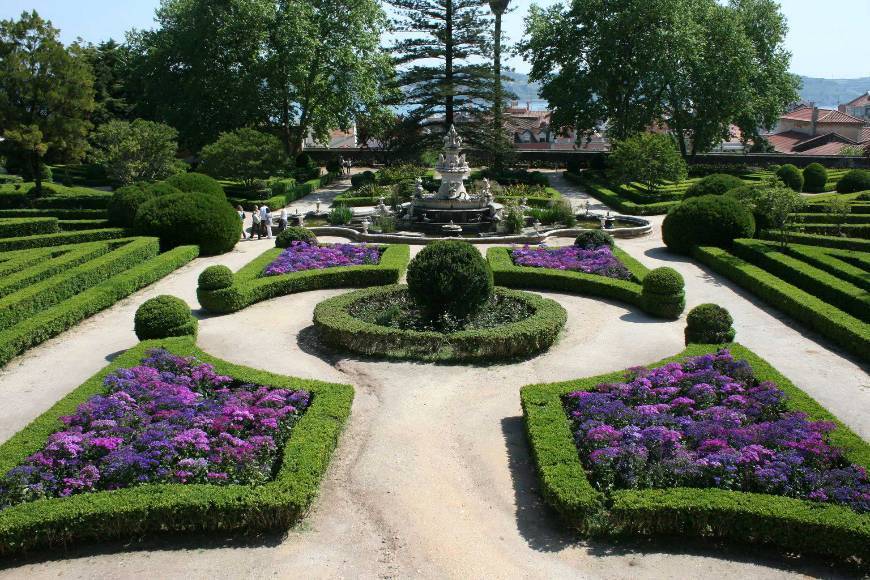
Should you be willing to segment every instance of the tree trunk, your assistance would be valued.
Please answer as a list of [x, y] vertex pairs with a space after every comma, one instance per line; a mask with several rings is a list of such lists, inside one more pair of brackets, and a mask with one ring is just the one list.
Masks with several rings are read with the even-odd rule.
[[34, 177], [35, 187], [37, 192], [41, 193], [43, 182], [42, 184], [41, 167], [40, 156], [34, 151], [29, 153], [30, 160], [31, 170]]
[[445, 81], [447, 90], [445, 106], [445, 133], [454, 123], [454, 92], [453, 69], [454, 48], [453, 37], [453, 4], [452, 0], [447, 0], [446, 5], [445, 54]]

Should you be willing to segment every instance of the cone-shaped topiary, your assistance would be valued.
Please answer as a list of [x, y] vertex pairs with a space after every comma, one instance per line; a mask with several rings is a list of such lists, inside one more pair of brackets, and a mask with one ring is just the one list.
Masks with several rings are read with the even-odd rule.
[[423, 310], [433, 319], [438, 319], [446, 315], [462, 320], [475, 313], [489, 300], [493, 292], [493, 274], [488, 264], [476, 247], [466, 242], [455, 240], [433, 242], [422, 250], [409, 264], [407, 274], [409, 293], [418, 305]]
[[176, 336], [196, 335], [198, 328], [198, 322], [192, 315], [189, 307], [182, 299], [168, 295], [162, 295], [146, 301], [137, 309], [134, 320], [134, 326], [137, 337], [141, 340], [158, 339]]
[[824, 192], [828, 177], [827, 171], [825, 167], [819, 163], [813, 163], [804, 168], [803, 172], [804, 184], [804, 191], [812, 193], [819, 193]]
[[662, 267], [650, 271], [642, 282], [642, 297], [644, 310], [652, 314], [665, 318], [675, 319], [679, 317], [685, 307], [684, 279], [677, 271], [669, 267]]
[[162, 251], [183, 245], [199, 245], [201, 255], [216, 255], [230, 251], [240, 239], [242, 224], [237, 213], [227, 201], [211, 195], [199, 193], [178, 193], [155, 198], [139, 207], [134, 222], [134, 229], [141, 235], [159, 237]]
[[730, 195], [722, 196], [706, 196], [689, 199], [671, 209], [663, 222], [662, 229], [663, 240], [670, 249], [679, 253], [688, 254], [694, 245], [709, 245], [723, 247], [729, 247], [735, 238], [751, 238], [755, 232], [755, 221], [749, 205]]
[[685, 342], [687, 346], [691, 343], [708, 344], [721, 344], [733, 342], [736, 332], [732, 326], [734, 320], [726, 309], [718, 305], [710, 303], [704, 303], [692, 309], [687, 316], [687, 325], [685, 329]]
[[606, 245], [612, 248], [614, 244], [614, 238], [609, 234], [601, 230], [588, 230], [580, 233], [575, 239], [574, 245], [586, 249], [591, 249]]
[[294, 241], [304, 242], [310, 245], [315, 245], [318, 243], [316, 235], [310, 230], [303, 227], [292, 226], [287, 228], [276, 237], [275, 244], [277, 248], [289, 248]]
[[211, 291], [223, 289], [232, 286], [234, 279], [234, 274], [226, 265], [212, 265], [205, 269], [198, 277], [198, 288], [202, 290]]

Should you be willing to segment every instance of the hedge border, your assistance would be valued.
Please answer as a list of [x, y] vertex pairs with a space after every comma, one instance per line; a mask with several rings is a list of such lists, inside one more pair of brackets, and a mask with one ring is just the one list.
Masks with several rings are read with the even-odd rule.
[[61, 273], [108, 253], [117, 248], [118, 244], [111, 242], [93, 242], [66, 247], [61, 245], [56, 251], [40, 252], [41, 248], [33, 250], [25, 250], [29, 254], [21, 256], [15, 260], [16, 266], [14, 271], [5, 270], [0, 281], [0, 303], [8, 295]]
[[275, 248], [268, 250], [249, 263], [234, 275], [233, 285], [227, 288], [209, 291], [198, 288], [197, 295], [200, 305], [209, 312], [223, 314], [235, 312], [256, 303], [278, 297], [305, 291], [332, 288], [358, 288], [396, 284], [402, 277], [410, 258], [410, 247], [406, 245], [386, 245], [378, 265], [344, 266], [302, 271], [276, 276], [262, 276], [263, 270], [279, 256], [283, 249]]
[[0, 218], [0, 238], [23, 237], [37, 235], [53, 234], [58, 232], [58, 219], [53, 217], [20, 217], [18, 218]]
[[333, 347], [363, 355], [397, 359], [446, 362], [471, 361], [483, 363], [525, 358], [545, 352], [555, 342], [567, 320], [567, 311], [555, 301], [529, 293], [503, 288], [495, 288], [496, 295], [522, 300], [535, 312], [527, 319], [493, 328], [446, 333], [397, 329], [366, 322], [349, 314], [348, 309], [355, 303], [374, 296], [396, 294], [408, 290], [404, 284], [356, 291], [326, 300], [318, 304], [314, 311], [314, 325], [325, 343]]
[[[620, 490], [607, 494], [597, 491], [588, 479], [580, 461], [563, 405], [563, 397], [573, 391], [593, 389], [598, 383], [623, 380], [625, 370], [593, 377], [559, 383], [528, 385], [521, 390], [521, 401], [526, 427], [544, 498], [570, 526], [587, 535], [674, 535], [716, 537], [738, 542], [748, 541], [773, 544], [785, 549], [837, 557], [845, 560], [856, 557], [866, 564], [870, 559], [870, 514], [859, 514], [847, 507], [766, 494], [698, 488]], [[831, 442], [843, 449], [848, 460], [865, 467], [870, 466], [870, 446], [770, 365], [745, 347], [735, 343], [728, 346], [735, 358], [748, 360], [759, 379], [775, 381], [788, 395], [787, 405], [792, 409], [807, 413], [811, 419], [833, 421], [838, 427], [830, 434]], [[714, 352], [720, 347], [713, 345], [690, 345], [683, 353], [647, 366], [656, 367], [688, 357]]]
[[674, 201], [656, 202], [645, 204], [638, 204], [632, 201], [623, 199], [620, 195], [599, 182], [581, 175], [572, 173], [566, 171], [563, 175], [568, 182], [586, 188], [591, 195], [610, 207], [624, 214], [645, 216], [652, 215], [665, 215], [671, 207], [679, 204], [680, 200]]
[[49, 435], [61, 427], [59, 417], [70, 414], [91, 396], [104, 392], [102, 382], [106, 375], [116, 369], [137, 364], [148, 349], [161, 346], [178, 355], [192, 355], [215, 366], [218, 372], [246, 382], [309, 390], [312, 394], [311, 404], [296, 425], [284, 448], [280, 469], [273, 480], [260, 486], [187, 484], [149, 484], [112, 491], [104, 491], [35, 501], [17, 505], [0, 512], [0, 555], [7, 555], [41, 547], [61, 547], [71, 543], [136, 538], [150, 533], [221, 531], [251, 532], [286, 528], [303, 517], [318, 492], [319, 485], [349, 413], [354, 389], [349, 386], [281, 376], [225, 362], [199, 350], [190, 336], [143, 342], [127, 351], [44, 413], [0, 447], [0, 472], [5, 473], [41, 447]]
[[692, 252], [692, 257], [749, 291], [767, 303], [791, 316], [863, 360], [870, 361], [870, 325], [852, 316], [755, 265], [751, 264], [721, 248], [711, 247], [695, 247]]
[[[870, 253], [865, 254], [867, 259], [863, 259], [858, 253], [845, 250], [840, 250], [815, 246], [809, 246], [790, 244], [785, 252], [798, 258], [816, 267], [869, 292], [870, 292], [870, 277], [867, 273], [870, 269]], [[864, 263], [864, 267], [860, 267], [852, 262]]]
[[[852, 250], [864, 252], [870, 252], [870, 240], [855, 238], [822, 235], [816, 234], [793, 232], [786, 232], [785, 237], [788, 242], [806, 245], [811, 245], [839, 249]], [[772, 232], [768, 230], [764, 230], [758, 234], [759, 238], [771, 240], [779, 240], [781, 236], [776, 232]]]
[[121, 228], [106, 228], [104, 229], [76, 231], [51, 234], [0, 239], [0, 252], [14, 251], [40, 247], [74, 244], [105, 240], [121, 238], [128, 235], [128, 231]]

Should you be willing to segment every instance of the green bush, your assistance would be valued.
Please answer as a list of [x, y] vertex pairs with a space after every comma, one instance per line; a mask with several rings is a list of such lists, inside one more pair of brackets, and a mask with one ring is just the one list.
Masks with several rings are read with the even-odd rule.
[[330, 213], [328, 214], [327, 219], [330, 225], [345, 225], [350, 223], [353, 217], [353, 213], [351, 209], [343, 205], [339, 205], [331, 209]]
[[57, 218], [49, 217], [33, 217], [31, 218], [4, 218], [0, 219], [0, 238], [21, 237], [40, 235], [53, 234], [58, 232], [58, 222]]
[[182, 191], [167, 182], [163, 181], [142, 186], [144, 190], [151, 192], [155, 196], [162, 196], [181, 192]]
[[828, 173], [826, 168], [819, 163], [812, 163], [803, 169], [804, 191], [811, 193], [819, 193], [824, 192], [828, 179]]
[[295, 168], [308, 168], [317, 167], [317, 165], [313, 158], [307, 153], [302, 152], [298, 155], [295, 160]]
[[618, 193], [587, 175], [590, 172], [585, 172], [582, 176], [569, 173], [563, 174], [566, 180], [584, 187], [595, 197], [610, 207], [624, 214], [645, 216], [666, 214], [668, 210], [680, 203], [679, 201], [662, 201], [647, 203], [637, 203], [624, 197]]
[[582, 248], [591, 249], [606, 245], [613, 248], [615, 243], [613, 237], [608, 233], [602, 230], [587, 230], [582, 232], [575, 238], [574, 245]]
[[362, 173], [358, 173], [351, 176], [351, 184], [353, 189], [359, 189], [368, 184], [374, 184], [377, 180], [375, 173], [371, 171], [366, 171]]
[[206, 268], [198, 277], [198, 288], [207, 291], [213, 291], [231, 287], [234, 280], [234, 274], [226, 265], [213, 265]]
[[749, 208], [730, 196], [705, 196], [689, 199], [669, 211], [662, 225], [663, 242], [673, 251], [687, 255], [692, 247], [698, 245], [714, 245], [728, 248], [735, 238], [751, 238], [755, 232], [755, 220]]
[[337, 157], [332, 157], [326, 162], [325, 167], [326, 171], [332, 173], [339, 173], [344, 170]]
[[134, 327], [137, 337], [141, 340], [160, 339], [177, 336], [197, 336], [198, 321], [192, 316], [189, 306], [182, 299], [168, 295], [160, 295], [145, 302], [137, 309], [134, 319]]
[[699, 197], [709, 195], [721, 195], [736, 188], [743, 186], [745, 182], [738, 177], [728, 174], [716, 173], [707, 176], [692, 184], [684, 193], [684, 198]]
[[669, 267], [661, 267], [650, 271], [642, 281], [642, 299], [645, 311], [664, 318], [677, 319], [683, 311], [685, 307], [684, 279], [677, 271]]
[[210, 176], [200, 173], [190, 172], [192, 173], [180, 173], [172, 176], [166, 180], [166, 183], [182, 192], [189, 193], [200, 193], [224, 199], [226, 196], [223, 188], [219, 182]]
[[723, 344], [733, 342], [736, 333], [732, 325], [733, 319], [728, 311], [723, 307], [710, 303], [706, 303], [695, 307], [687, 314], [687, 325], [685, 329], [685, 341], [687, 346], [691, 343], [708, 344]]
[[800, 170], [794, 164], [785, 164], [776, 172], [776, 176], [788, 187], [797, 192], [801, 192], [804, 185], [804, 177]]
[[295, 241], [304, 242], [313, 246], [318, 243], [316, 235], [310, 230], [304, 227], [290, 226], [285, 229], [276, 237], [275, 244], [277, 248], [289, 248]]
[[161, 248], [167, 249], [183, 245], [199, 245], [202, 255], [213, 255], [225, 253], [233, 249], [240, 238], [242, 225], [237, 213], [227, 201], [216, 196], [199, 193], [181, 193], [159, 197], [145, 203], [139, 208], [134, 223], [134, 229], [141, 234], [157, 236], [161, 241]]
[[433, 242], [420, 251], [409, 264], [407, 276], [409, 294], [423, 311], [433, 319], [440, 319], [444, 314], [461, 320], [478, 311], [480, 307], [488, 301], [493, 291], [493, 274], [488, 264], [479, 251], [472, 245], [464, 241], [447, 240]]
[[118, 188], [114, 193], [107, 208], [108, 219], [112, 225], [123, 227], [132, 227], [134, 223], [136, 214], [140, 207], [157, 196], [154, 191], [147, 187], [140, 184], [136, 184]]
[[838, 181], [836, 189], [838, 193], [852, 193], [870, 190], [870, 171], [866, 170], [856, 169], [848, 172]]
[[73, 244], [121, 238], [127, 235], [127, 231], [120, 228], [107, 228], [105, 229], [67, 232], [0, 239], [0, 252]]

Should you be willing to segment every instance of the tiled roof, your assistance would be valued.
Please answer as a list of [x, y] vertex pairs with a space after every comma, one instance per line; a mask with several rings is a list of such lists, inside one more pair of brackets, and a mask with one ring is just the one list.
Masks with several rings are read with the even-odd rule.
[[870, 143], [870, 126], [865, 126], [862, 130], [858, 138], [858, 142], [864, 144]]
[[[839, 111], [827, 109], [818, 109], [818, 123], [851, 124], [859, 124], [863, 125], [865, 121]], [[781, 119], [799, 121], [812, 121], [813, 107], [802, 107], [781, 116]]]
[[837, 155], [846, 145], [854, 145], [855, 142], [836, 133], [827, 133], [814, 137], [795, 131], [788, 131], [782, 133], [767, 135], [766, 138], [778, 153], [805, 155]]
[[773, 146], [775, 151], [781, 153], [791, 153], [795, 145], [807, 139], [807, 135], [806, 134], [794, 131], [787, 131], [782, 133], [767, 135], [765, 136], [768, 142]]
[[856, 98], [846, 104], [846, 106], [861, 106], [870, 104], [870, 91], [868, 91]]

